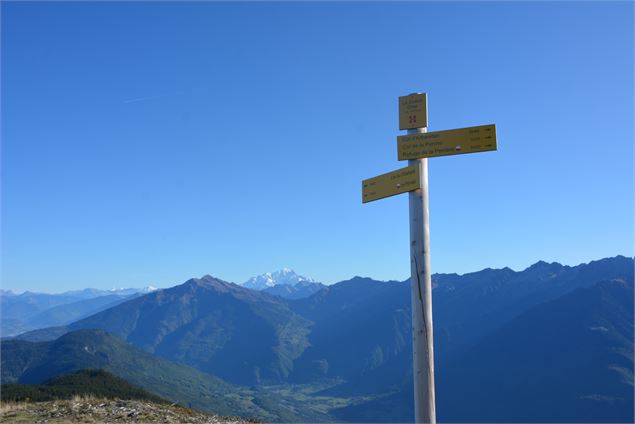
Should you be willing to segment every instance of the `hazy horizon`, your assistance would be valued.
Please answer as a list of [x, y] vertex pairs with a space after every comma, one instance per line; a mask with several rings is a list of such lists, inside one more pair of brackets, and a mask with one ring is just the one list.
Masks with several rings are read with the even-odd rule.
[[[91, 289], [103, 290], [103, 291], [127, 289], [141, 289], [145, 288], [166, 289], [182, 284], [193, 278], [201, 278], [207, 274], [213, 277], [224, 281], [242, 286], [247, 280], [240, 282], [227, 280], [213, 273], [206, 273], [196, 276], [190, 276], [185, 278], [180, 281], [164, 286], [158, 286], [151, 283], [141, 286], [134, 287], [123, 285], [118, 285], [107, 288], [100, 288], [88, 286], [78, 288], [70, 290], [58, 291], [37, 291], [26, 288], [16, 289], [7, 288], [3, 286], [2, 290], [9, 291], [17, 295], [27, 292], [49, 294], [58, 294], [76, 290]], [[469, 274], [477, 273], [486, 269], [498, 269], [509, 268], [515, 272], [521, 272], [540, 262], [545, 262], [550, 264], [556, 263], [566, 267], [572, 267], [610, 258], [619, 257], [634, 258], [632, 256], [617, 254], [601, 258], [597, 258], [590, 261], [578, 263], [564, 263], [557, 261], [538, 260], [522, 268], [503, 267], [499, 268], [486, 267], [481, 269], [469, 271], [463, 273], [443, 272], [433, 272], [432, 275], [441, 274], [455, 274], [462, 276]], [[378, 281], [404, 281], [411, 277], [383, 279], [377, 279], [370, 275], [366, 275], [357, 273], [341, 280], [330, 282], [316, 281], [328, 286], [357, 277], [368, 278]], [[280, 270], [271, 270], [249, 277], [251, 278], [266, 274], [275, 272]], [[290, 269], [299, 275], [310, 278], [313, 277], [297, 270]]]

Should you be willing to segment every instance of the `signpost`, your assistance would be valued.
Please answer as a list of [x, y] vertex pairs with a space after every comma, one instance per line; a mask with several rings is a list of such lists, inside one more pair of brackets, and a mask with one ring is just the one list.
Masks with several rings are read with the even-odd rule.
[[362, 181], [362, 202], [364, 203], [395, 195], [420, 188], [420, 170], [418, 166], [409, 166], [399, 170], [388, 173]]
[[495, 125], [488, 125], [427, 133], [427, 95], [423, 93], [417, 93], [406, 96], [399, 97], [399, 129], [408, 129], [408, 135], [398, 137], [398, 160], [408, 160], [408, 167], [362, 181], [362, 202], [365, 203], [409, 191], [411, 286], [412, 323], [413, 331], [413, 369], [415, 412], [415, 423], [436, 423], [434, 378], [433, 329], [432, 320], [432, 295], [430, 261], [429, 201], [428, 192], [428, 157], [442, 156], [493, 150], [497, 149]]
[[406, 96], [399, 97], [399, 130], [427, 127], [427, 97], [426, 93], [416, 93]]
[[422, 158], [497, 150], [495, 125], [485, 125], [451, 130], [406, 135], [397, 137], [398, 149], [398, 159], [401, 160]]

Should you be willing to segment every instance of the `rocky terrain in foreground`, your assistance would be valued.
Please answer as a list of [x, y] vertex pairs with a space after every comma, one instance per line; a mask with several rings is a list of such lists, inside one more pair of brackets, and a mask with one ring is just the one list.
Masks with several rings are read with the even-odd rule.
[[242, 419], [237, 417], [213, 416], [175, 405], [161, 404], [140, 400], [118, 400], [98, 399], [90, 397], [76, 397], [69, 400], [60, 400], [44, 402], [5, 402], [0, 408], [0, 423], [125, 423], [175, 423], [248, 423]]

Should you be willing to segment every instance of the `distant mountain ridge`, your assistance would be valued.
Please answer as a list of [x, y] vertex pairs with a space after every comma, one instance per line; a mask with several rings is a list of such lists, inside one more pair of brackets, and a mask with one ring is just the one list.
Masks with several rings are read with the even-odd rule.
[[574, 266], [568, 266], [540, 261], [522, 271], [514, 271], [508, 268], [498, 269], [487, 269], [477, 272], [460, 275], [454, 274], [441, 274], [433, 275], [433, 310], [435, 322], [435, 340], [440, 346], [440, 350], [455, 350], [468, 346], [484, 335], [497, 329], [504, 323], [535, 305], [556, 299], [579, 288], [590, 287], [600, 281], [620, 278], [632, 281], [634, 277], [634, 259], [621, 256], [616, 256]]
[[32, 291], [28, 290], [17, 293], [9, 289], [9, 290], [0, 289], [0, 296], [20, 296], [24, 295], [29, 296], [39, 295], [66, 298], [67, 297], [77, 300], [86, 299], [114, 294], [125, 296], [137, 293], [148, 293], [157, 290], [157, 288], [150, 285], [142, 288], [115, 288], [104, 290], [106, 289], [87, 288], [56, 293], [49, 293]]
[[26, 291], [17, 295], [9, 290], [3, 290], [0, 294], [0, 302], [1, 322], [0, 333], [2, 337], [13, 336], [27, 331], [50, 326], [64, 325], [118, 304], [129, 298], [154, 291], [156, 288], [150, 286], [140, 289], [131, 288], [104, 290], [90, 288], [53, 294], [49, 293], [41, 293]]

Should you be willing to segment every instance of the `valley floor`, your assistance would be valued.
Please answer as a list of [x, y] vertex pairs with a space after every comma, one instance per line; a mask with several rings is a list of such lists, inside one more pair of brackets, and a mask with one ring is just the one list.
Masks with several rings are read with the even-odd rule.
[[260, 386], [259, 389], [266, 393], [269, 398], [275, 399], [277, 406], [291, 412], [303, 422], [310, 422], [314, 423], [325, 422], [333, 422], [338, 420], [330, 412], [338, 409], [353, 406], [379, 398], [386, 395], [354, 396], [332, 396], [321, 393], [346, 381], [339, 379], [325, 379], [318, 383], [310, 384], [286, 384], [280, 385]]

